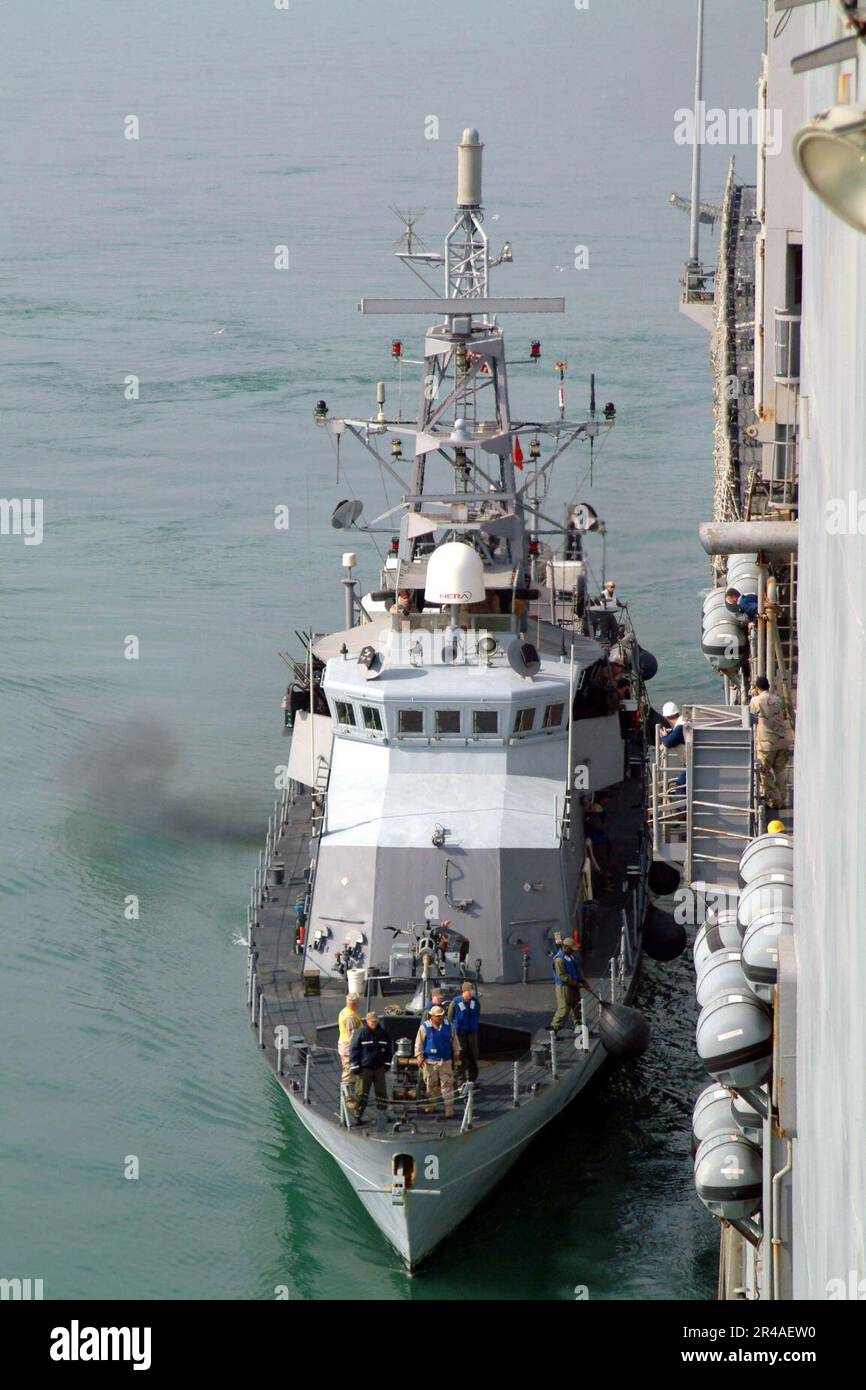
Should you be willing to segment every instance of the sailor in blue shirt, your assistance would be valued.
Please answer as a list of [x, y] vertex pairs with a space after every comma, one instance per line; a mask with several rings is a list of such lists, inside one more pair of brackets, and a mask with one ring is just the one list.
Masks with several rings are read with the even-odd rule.
[[742, 595], [737, 589], [732, 587], [726, 590], [725, 598], [728, 606], [734, 608], [736, 612], [746, 618], [749, 623], [754, 623], [757, 617], [759, 602], [757, 594]]
[[[685, 731], [680, 711], [675, 702], [666, 702], [661, 713], [670, 726], [668, 732], [660, 736], [660, 742], [668, 752], [668, 767], [678, 765], [684, 768], [686, 763], [685, 740]], [[672, 789], [679, 794], [684, 793], [686, 782], [686, 771], [681, 771], [672, 780]]]
[[477, 1082], [479, 1070], [479, 1050], [480, 1004], [469, 982], [465, 982], [462, 988], [461, 994], [455, 997], [450, 1006], [448, 1016], [459, 1039], [463, 1081]]
[[678, 717], [678, 721], [670, 729], [668, 733], [662, 736], [660, 741], [669, 750], [685, 745], [685, 737], [684, 726]]
[[381, 1026], [376, 1011], [369, 1011], [366, 1016], [365, 1023], [353, 1032], [350, 1045], [350, 1070], [357, 1078], [355, 1105], [355, 1127], [364, 1124], [363, 1114], [368, 1102], [371, 1086], [375, 1092], [377, 1109], [383, 1111], [387, 1108], [387, 1092], [386, 1075], [392, 1054], [390, 1040]]

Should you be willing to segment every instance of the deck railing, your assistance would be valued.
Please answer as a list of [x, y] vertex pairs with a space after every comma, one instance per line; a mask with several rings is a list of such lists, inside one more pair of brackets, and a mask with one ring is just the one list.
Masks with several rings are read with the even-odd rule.
[[[650, 843], [642, 842], [639, 862], [626, 871], [632, 887], [623, 911], [619, 946], [610, 961], [609, 978], [594, 983], [596, 999], [581, 992], [581, 1012], [573, 1046], [557, 1047], [555, 1039], [551, 1043], [548, 1067], [541, 1066], [531, 1050], [521, 1057], [485, 1067], [485, 1088], [479, 1097], [472, 1082], [455, 1089], [464, 1102], [458, 1132], [462, 1133], [502, 1110], [504, 1103], [516, 1107], [537, 1097], [546, 1073], [554, 1080], [589, 1053], [603, 1006], [626, 996], [640, 955], [640, 931], [646, 904], [646, 872], [651, 854]], [[351, 1113], [347, 1104], [346, 1087], [335, 1073], [339, 1061], [336, 1051], [328, 1050], [325, 1058], [299, 1036], [292, 1039], [284, 1022], [270, 1028], [267, 1004], [258, 978], [254, 937], [260, 921], [260, 913], [270, 894], [269, 876], [293, 806], [304, 791], [298, 783], [289, 782], [274, 806], [263, 851], [259, 855], [248, 913], [249, 930], [246, 975], [246, 999], [260, 1048], [273, 1047], [276, 1054], [276, 1073], [281, 1079], [288, 1070], [287, 1087], [301, 1094], [305, 1104], [319, 1103], [336, 1109], [340, 1124], [351, 1128]], [[416, 1101], [389, 1101], [390, 1109], [400, 1111], [396, 1124], [412, 1123], [430, 1103], [426, 1096]], [[371, 987], [397, 977], [373, 975], [367, 979], [367, 998]], [[419, 978], [401, 979], [408, 989], [421, 985]], [[503, 1095], [493, 1102], [501, 1088]]]
[[[632, 887], [623, 911], [618, 951], [611, 957], [608, 978], [594, 982], [595, 998], [582, 992], [580, 1019], [572, 1046], [552, 1039], [548, 1062], [540, 1061], [531, 1049], [523, 1056], [484, 1067], [485, 1089], [479, 1095], [472, 1083], [455, 1084], [455, 1096], [464, 1102], [454, 1121], [454, 1132], [463, 1133], [500, 1113], [505, 1106], [517, 1107], [534, 1099], [543, 1088], [545, 1076], [554, 1081], [580, 1062], [592, 1050], [592, 1034], [597, 1032], [602, 1006], [626, 997], [640, 955], [640, 930], [646, 903], [645, 876], [649, 858], [649, 844], [643, 844], [639, 862], [628, 869]], [[340, 1078], [337, 1051], [315, 1048], [299, 1036], [292, 1038], [284, 1022], [271, 1028], [267, 1003], [258, 978], [253, 937], [268, 891], [268, 874], [299, 789], [291, 785], [277, 804], [257, 871], [250, 914], [250, 946], [247, 959], [247, 1004], [260, 1048], [274, 1047], [277, 1076], [306, 1103], [333, 1109], [342, 1127], [353, 1125], [346, 1087]], [[390, 1111], [399, 1113], [392, 1125], [414, 1124], [431, 1103], [425, 1095], [417, 1100], [389, 1100]], [[367, 982], [369, 989], [397, 977], [372, 975]], [[412, 988], [422, 981], [400, 978], [400, 983]]]

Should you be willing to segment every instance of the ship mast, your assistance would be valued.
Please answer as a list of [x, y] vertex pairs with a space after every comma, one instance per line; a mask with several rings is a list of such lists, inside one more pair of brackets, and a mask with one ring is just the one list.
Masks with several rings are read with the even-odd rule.
[[699, 246], [700, 204], [701, 141], [698, 136], [702, 94], [703, 56], [704, 0], [698, 0], [694, 105], [694, 135], [691, 190], [689, 265], [697, 268], [700, 263]]
[[[425, 338], [421, 399], [415, 428], [386, 416], [383, 383], [377, 394], [377, 413], [372, 420], [329, 420], [321, 410], [316, 417], [340, 435], [348, 429], [402, 487], [400, 536], [398, 544], [399, 583], [412, 566], [410, 587], [418, 587], [417, 569], [429, 552], [434, 535], [472, 540], [487, 566], [507, 567], [522, 576], [530, 567], [530, 538], [526, 525], [527, 512], [534, 531], [539, 517], [558, 531], [562, 529], [539, 510], [539, 485], [546, 489], [552, 465], [577, 438], [593, 440], [614, 424], [614, 406], [605, 407], [603, 418], [572, 422], [563, 417], [549, 422], [514, 422], [509, 403], [504, 334], [497, 320], [501, 313], [563, 313], [563, 298], [494, 297], [490, 289], [490, 269], [513, 259], [509, 243], [491, 258], [482, 202], [482, 144], [477, 129], [467, 127], [458, 146], [457, 197], [454, 218], [441, 253], [413, 250], [410, 243], [397, 255], [432, 290], [421, 269], [442, 268], [444, 296], [419, 299], [363, 299], [358, 307], [365, 314], [425, 314], [431, 324]], [[392, 462], [378, 452], [377, 436], [389, 433], [414, 436], [415, 446], [408, 486]], [[532, 474], [519, 482], [515, 469], [523, 462], [518, 437], [520, 429], [533, 433]], [[554, 440], [550, 456], [541, 464], [538, 435], [546, 433]], [[529, 361], [538, 362], [541, 347], [534, 342]]]
[[477, 129], [469, 128], [464, 131], [458, 150], [458, 187], [456, 219], [446, 238], [445, 296], [450, 299], [459, 298], [483, 299], [487, 297], [489, 277], [489, 242], [483, 227], [483, 212], [481, 200], [483, 147]]

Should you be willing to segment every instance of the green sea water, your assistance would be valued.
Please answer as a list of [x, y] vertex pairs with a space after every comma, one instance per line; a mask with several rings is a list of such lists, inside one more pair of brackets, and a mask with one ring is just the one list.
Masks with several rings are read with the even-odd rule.
[[[0, 426], [3, 497], [44, 499], [43, 543], [0, 536], [2, 855], [0, 1276], [43, 1278], [46, 1298], [271, 1298], [285, 1284], [294, 1298], [569, 1299], [580, 1284], [596, 1299], [713, 1297], [717, 1230], [692, 1193], [688, 1116], [700, 1082], [690, 961], [647, 967], [639, 998], [656, 1035], [647, 1057], [603, 1075], [415, 1279], [408, 1278], [331, 1163], [294, 1121], [254, 1047], [242, 1008], [244, 952], [233, 943], [286, 749], [279, 706], [294, 629], [340, 623], [342, 536], [327, 524], [333, 505], [352, 489], [373, 517], [398, 499], [359, 450], [345, 482], [311, 408], [323, 395], [336, 413], [371, 412], [379, 376], [396, 398], [389, 341], [423, 326], [358, 316], [361, 294], [414, 294], [410, 276], [390, 254], [400, 229], [389, 205], [427, 209], [418, 229], [430, 247], [447, 231], [454, 193], [454, 145], [465, 125], [477, 124], [485, 141], [487, 224], [493, 242], [513, 241], [515, 263], [496, 272], [499, 293], [567, 295], [565, 318], [510, 323], [514, 357], [540, 336], [543, 362], [511, 369], [512, 405], [525, 417], [556, 413], [555, 360], [567, 357], [570, 412], [586, 406], [590, 370], [619, 417], [587, 491], [586, 456], [574, 455], [553, 502], [581, 493], [608, 521], [607, 567], [660, 667], [654, 700], [717, 694], [699, 651], [698, 610], [708, 574], [695, 531], [712, 506], [710, 379], [705, 336], [676, 313], [688, 224], [667, 199], [688, 189], [688, 152], [673, 141], [675, 109], [690, 104], [694, 8], [682, 0], [608, 0], [415, 4], [250, 0], [70, 0], [62, 6], [7, 0], [3, 12], [0, 261]], [[761, 7], [733, 0], [708, 20], [707, 93], [719, 107], [753, 105]], [[731, 152], [747, 171], [753, 150], [707, 149], [705, 195], [719, 196]], [[376, 580], [376, 553], [360, 547], [364, 579]], [[273, 526], [280, 505], [291, 509], [288, 532]], [[289, 269], [274, 269], [276, 246], [289, 248]]]

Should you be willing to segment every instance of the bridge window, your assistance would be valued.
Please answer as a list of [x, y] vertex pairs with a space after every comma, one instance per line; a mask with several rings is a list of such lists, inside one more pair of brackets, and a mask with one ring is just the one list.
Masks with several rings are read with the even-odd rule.
[[535, 707], [526, 707], [516, 711], [513, 730], [514, 734], [524, 734], [532, 731], [534, 725], [535, 713]]
[[351, 703], [343, 701], [337, 700], [335, 704], [337, 722], [342, 725], [355, 727], [356, 723], [354, 709]]
[[474, 710], [473, 715], [473, 732], [475, 736], [494, 735], [498, 734], [499, 724], [497, 710]]
[[398, 735], [404, 735], [423, 734], [423, 711], [419, 709], [400, 709], [398, 713]]
[[372, 732], [382, 732], [382, 721], [380, 711], [375, 707], [371, 706], [361, 705], [361, 711], [363, 720], [364, 728]]
[[436, 710], [435, 715], [435, 730], [437, 736], [446, 735], [459, 735], [461, 731], [461, 716], [460, 709], [454, 710]]
[[561, 726], [564, 712], [564, 704], [560, 703], [547, 706], [544, 711], [543, 726], [546, 729], [556, 728]]

